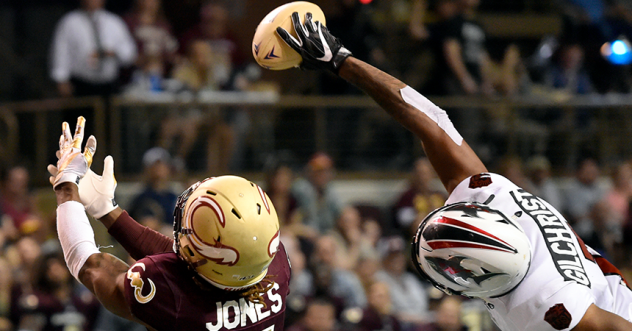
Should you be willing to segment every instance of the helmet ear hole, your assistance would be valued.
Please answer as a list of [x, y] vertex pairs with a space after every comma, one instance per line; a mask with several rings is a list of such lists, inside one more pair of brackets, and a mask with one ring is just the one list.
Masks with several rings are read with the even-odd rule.
[[216, 196], [217, 194], [216, 193], [209, 190], [207, 190], [206, 193], [211, 195]]
[[238, 213], [233, 207], [232, 210], [231, 210], [234, 215], [239, 219], [241, 219], [241, 217]]
[[261, 206], [258, 202], [257, 204], [257, 211], [258, 215], [261, 215]]

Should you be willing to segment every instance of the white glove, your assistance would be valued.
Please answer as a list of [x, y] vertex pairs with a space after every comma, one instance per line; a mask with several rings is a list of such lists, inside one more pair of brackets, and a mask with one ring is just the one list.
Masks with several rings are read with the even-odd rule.
[[79, 193], [80, 199], [88, 214], [97, 219], [101, 218], [116, 208], [117, 204], [114, 199], [114, 195], [117, 184], [114, 174], [114, 161], [112, 156], [107, 156], [104, 161], [104, 166], [103, 175], [99, 176], [90, 169], [82, 179], [79, 184]]
[[80, 116], [77, 121], [75, 135], [72, 136], [67, 122], [62, 123], [62, 133], [59, 144], [61, 149], [56, 153], [58, 158], [57, 167], [49, 164], [48, 169], [52, 176], [49, 180], [55, 189], [60, 183], [72, 182], [78, 185], [79, 181], [87, 172], [92, 161], [92, 157], [96, 149], [96, 140], [93, 135], [88, 138], [83, 155], [80, 150], [84, 134], [85, 118]]
[[[77, 125], [77, 130], [74, 140], [71, 140], [68, 124], [65, 121], [62, 126], [64, 134], [60, 137], [60, 149], [56, 154], [59, 159], [57, 167], [53, 165], [49, 165], [47, 169], [51, 175], [49, 180], [54, 187], [61, 183], [71, 181], [78, 185], [80, 199], [89, 215], [98, 219], [104, 216], [116, 208], [117, 204], [114, 199], [114, 194], [117, 184], [113, 170], [114, 166], [114, 162], [111, 156], [106, 157], [104, 161], [104, 169], [103, 176], [98, 176], [89, 168], [92, 162], [93, 156], [96, 150], [97, 142], [95, 136], [90, 136], [86, 145], [86, 150], [83, 155], [78, 152], [78, 147], [74, 147], [75, 141], [79, 147], [83, 136], [83, 128], [85, 124], [85, 118], [79, 117]], [[69, 140], [73, 144], [68, 144]]]

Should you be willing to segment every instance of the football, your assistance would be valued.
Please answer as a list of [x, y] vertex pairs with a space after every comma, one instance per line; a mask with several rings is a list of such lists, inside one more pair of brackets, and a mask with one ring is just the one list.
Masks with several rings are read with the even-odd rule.
[[292, 36], [297, 37], [292, 24], [291, 15], [294, 12], [298, 12], [302, 23], [304, 21], [306, 12], [312, 13], [314, 22], [319, 21], [326, 26], [325, 17], [320, 7], [313, 3], [302, 1], [298, 1], [285, 4], [276, 8], [263, 18], [256, 30], [253, 40], [252, 49], [253, 55], [257, 63], [265, 68], [273, 70], [284, 70], [290, 68], [299, 66], [302, 60], [301, 56], [283, 41], [276, 32], [277, 27], [281, 27], [288, 31]]

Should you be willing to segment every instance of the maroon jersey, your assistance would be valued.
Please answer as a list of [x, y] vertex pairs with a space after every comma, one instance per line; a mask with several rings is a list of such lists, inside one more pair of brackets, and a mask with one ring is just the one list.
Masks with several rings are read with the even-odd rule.
[[273, 287], [263, 297], [267, 306], [251, 303], [238, 292], [227, 291], [212, 287], [203, 290], [192, 278], [193, 273], [187, 268], [187, 264], [174, 253], [165, 253], [148, 256], [139, 260], [129, 269], [125, 283], [125, 297], [133, 315], [156, 330], [184, 330], [188, 331], [205, 330], [213, 331], [220, 330], [276, 331], [283, 330], [284, 316], [286, 305], [286, 297], [289, 293], [290, 267], [285, 249], [282, 244], [269, 267], [267, 275], [274, 281]]

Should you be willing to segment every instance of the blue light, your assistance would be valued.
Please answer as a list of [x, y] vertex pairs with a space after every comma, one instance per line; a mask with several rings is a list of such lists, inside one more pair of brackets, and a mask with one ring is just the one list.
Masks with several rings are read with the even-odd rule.
[[617, 40], [612, 43], [612, 52], [617, 55], [622, 55], [628, 52], [629, 52], [629, 50], [627, 46], [624, 42], [620, 40]]
[[632, 52], [631, 47], [628, 41], [624, 39], [618, 39], [610, 43], [605, 43], [601, 48], [601, 53], [604, 58], [611, 63], [615, 65], [627, 65], [632, 63]]

